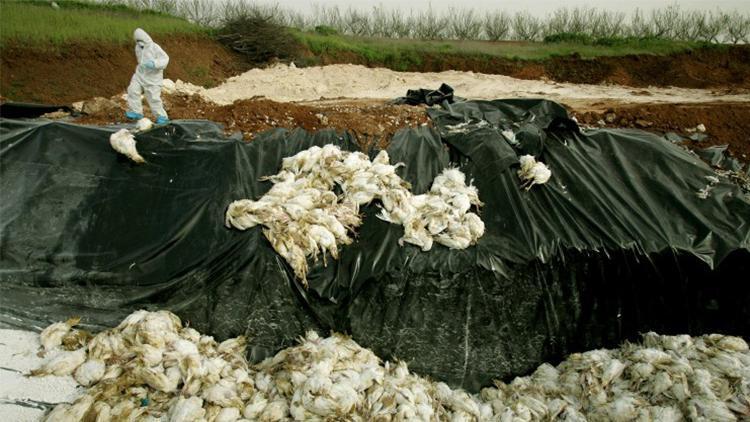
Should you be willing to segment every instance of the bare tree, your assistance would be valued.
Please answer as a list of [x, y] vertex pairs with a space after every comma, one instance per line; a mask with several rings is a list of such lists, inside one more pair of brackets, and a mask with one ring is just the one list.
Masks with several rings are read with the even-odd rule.
[[448, 12], [448, 37], [451, 38], [461, 40], [472, 40], [479, 39], [482, 29], [482, 22], [475, 14], [473, 9], [458, 9], [450, 8]]
[[734, 12], [728, 14], [726, 19], [728, 40], [734, 44], [738, 44], [740, 42], [748, 43], [748, 37], [750, 34], [750, 16], [745, 16], [735, 10]]
[[310, 28], [308, 17], [302, 13], [296, 10], [292, 9], [286, 9], [283, 14], [283, 21], [285, 26], [287, 26], [304, 30]]
[[542, 32], [542, 25], [540, 19], [526, 12], [517, 12], [514, 16], [512, 24], [514, 35], [517, 39], [528, 41], [532, 41], [538, 39]]
[[591, 35], [591, 22], [595, 19], [596, 9], [585, 7], [576, 7], [571, 11], [568, 29], [564, 32], [577, 33], [581, 33]]
[[218, 15], [216, 5], [212, 0], [185, 0], [181, 2], [180, 15], [190, 21], [203, 26], [215, 26], [218, 22]]
[[593, 27], [591, 31], [595, 37], [622, 37], [625, 33], [625, 13], [621, 12], [610, 12], [603, 10], [598, 13]]
[[440, 15], [432, 9], [431, 4], [426, 12], [421, 12], [417, 15], [415, 29], [416, 38], [432, 40], [437, 40], [445, 38], [447, 21], [445, 17]]
[[398, 38], [410, 38], [416, 36], [415, 31], [416, 24], [415, 19], [411, 13], [406, 18], [397, 10], [392, 10], [390, 14], [389, 25], [391, 34]]
[[370, 24], [371, 36], [389, 38], [395, 36], [390, 25], [390, 15], [386, 9], [380, 4], [372, 8], [371, 22]]
[[654, 36], [655, 32], [653, 25], [652, 27], [653, 22], [647, 19], [642, 11], [637, 7], [631, 16], [629, 30], [628, 32], [630, 36], [643, 38], [650, 37]]
[[367, 36], [371, 35], [370, 17], [368, 12], [358, 10], [350, 7], [344, 16], [344, 23], [345, 31], [348, 33], [359, 36]]
[[699, 24], [699, 36], [701, 40], [709, 42], [719, 42], [719, 37], [724, 29], [727, 25], [726, 16], [718, 10], [716, 11], [712, 11], [707, 14], [704, 14]]
[[344, 33], [346, 29], [342, 15], [338, 6], [322, 6], [317, 3], [313, 5], [314, 26], [327, 26], [335, 29], [340, 32]]
[[494, 41], [507, 39], [511, 28], [511, 17], [507, 12], [504, 11], [500, 12], [496, 12], [490, 13], [485, 16], [484, 27], [484, 31], [487, 39]]
[[687, 41], [696, 41], [700, 39], [700, 28], [702, 27], [705, 16], [704, 14], [698, 11], [683, 11], [676, 23], [674, 30], [674, 38], [678, 40]]
[[679, 6], [674, 4], [665, 8], [652, 10], [651, 17], [651, 26], [653, 29], [653, 36], [661, 38], [666, 38], [671, 39], [675, 37], [675, 30], [678, 26], [681, 14]]
[[545, 34], [549, 35], [570, 32], [570, 10], [566, 7], [565, 7], [554, 10], [547, 18], [546, 26], [545, 30]]

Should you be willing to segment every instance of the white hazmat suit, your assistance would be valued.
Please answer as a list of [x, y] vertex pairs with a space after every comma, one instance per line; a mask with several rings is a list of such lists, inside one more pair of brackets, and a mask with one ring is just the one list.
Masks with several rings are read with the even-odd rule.
[[125, 114], [130, 118], [137, 119], [142, 118], [143, 112], [140, 93], [144, 93], [150, 107], [156, 118], [158, 123], [166, 122], [168, 118], [161, 99], [161, 91], [163, 79], [163, 72], [169, 61], [169, 57], [159, 45], [155, 43], [145, 31], [139, 28], [134, 31], [135, 44], [135, 53], [138, 64], [127, 91], [127, 100], [129, 112]]

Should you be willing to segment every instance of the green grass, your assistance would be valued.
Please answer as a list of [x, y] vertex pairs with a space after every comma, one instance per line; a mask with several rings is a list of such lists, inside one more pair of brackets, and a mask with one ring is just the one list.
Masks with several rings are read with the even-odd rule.
[[541, 60], [553, 57], [577, 54], [585, 58], [591, 58], [605, 56], [620, 56], [634, 54], [644, 54], [665, 55], [702, 47], [704, 44], [657, 39], [620, 39], [612, 40], [604, 45], [597, 45], [569, 42], [544, 43], [540, 42], [500, 42], [478, 41], [428, 41], [397, 39], [366, 38], [341, 35], [322, 35], [317, 33], [295, 31], [295, 37], [316, 55], [343, 53], [353, 53], [371, 62], [392, 65], [394, 69], [408, 68], [410, 64], [420, 64], [425, 54], [451, 54], [495, 58], [530, 60]]
[[179, 18], [154, 12], [142, 12], [122, 6], [106, 6], [77, 1], [58, 0], [59, 9], [53, 9], [47, 1], [16, 1], [0, 0], [0, 43], [5, 44], [11, 41], [23, 43], [27, 45], [57, 46], [72, 42], [85, 42], [89, 41], [122, 43], [131, 42], [134, 28], [141, 27], [152, 35], [173, 34], [200, 34], [207, 33], [206, 29]]

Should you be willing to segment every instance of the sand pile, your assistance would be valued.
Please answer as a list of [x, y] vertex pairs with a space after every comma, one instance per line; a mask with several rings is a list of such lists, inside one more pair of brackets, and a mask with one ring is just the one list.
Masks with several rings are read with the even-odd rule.
[[700, 89], [666, 88], [640, 88], [636, 91], [631, 87], [608, 85], [589, 85], [516, 79], [508, 76], [456, 71], [433, 73], [398, 72], [383, 68], [369, 68], [359, 65], [335, 65], [301, 68], [280, 64], [264, 69], [253, 69], [243, 74], [230, 78], [224, 83], [214, 88], [208, 89], [180, 81], [165, 81], [165, 90], [169, 92], [196, 93], [213, 102], [224, 105], [242, 99], [260, 96], [276, 101], [309, 101], [334, 98], [383, 99], [403, 96], [409, 88], [436, 88], [443, 82], [452, 86], [458, 95], [471, 99], [492, 99], [516, 97], [585, 100], [605, 99], [626, 101], [635, 103], [682, 102], [689, 103], [723, 101], [750, 101], [750, 96], [746, 93], [728, 95]]

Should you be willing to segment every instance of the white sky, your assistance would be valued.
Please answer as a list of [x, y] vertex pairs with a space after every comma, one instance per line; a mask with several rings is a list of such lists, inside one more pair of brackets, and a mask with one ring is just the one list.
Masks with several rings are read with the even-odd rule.
[[745, 14], [750, 13], [750, 0], [600, 0], [568, 0], [564, 1], [556, 0], [470, 0], [466, 1], [446, 0], [360, 0], [356, 1], [336, 0], [284, 0], [280, 1], [266, 0], [255, 0], [259, 3], [275, 4], [305, 12], [312, 10], [313, 4], [324, 5], [337, 5], [343, 8], [351, 7], [368, 9], [376, 5], [381, 4], [387, 8], [418, 11], [427, 9], [431, 3], [433, 10], [444, 11], [451, 7], [458, 8], [472, 8], [478, 10], [495, 10], [502, 9], [510, 11], [518, 11], [525, 10], [537, 16], [543, 16], [552, 10], [563, 7], [587, 6], [616, 11], [629, 12], [637, 8], [648, 10], [655, 8], [661, 8], [673, 4], [677, 4], [683, 9], [711, 9], [720, 8], [725, 11], [737, 10]]

